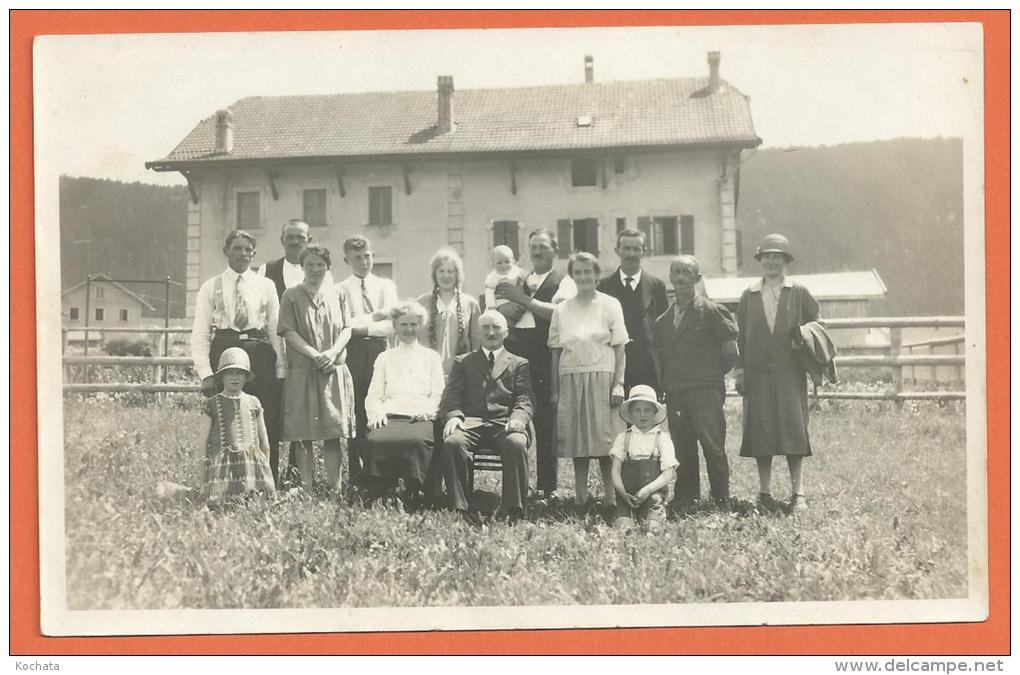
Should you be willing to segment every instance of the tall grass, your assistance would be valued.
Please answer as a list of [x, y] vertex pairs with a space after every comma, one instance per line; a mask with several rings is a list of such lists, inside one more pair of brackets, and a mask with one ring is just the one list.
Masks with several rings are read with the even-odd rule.
[[[815, 456], [805, 462], [805, 482], [811, 509], [788, 517], [704, 510], [689, 517], [671, 519], [659, 534], [614, 532], [597, 514], [578, 515], [561, 508], [532, 509], [531, 520], [512, 527], [496, 522], [474, 529], [447, 511], [408, 514], [392, 507], [365, 508], [338, 503], [322, 495], [298, 493], [287, 498], [211, 510], [185, 499], [157, 498], [154, 487], [162, 480], [194, 485], [190, 471], [199, 416], [197, 396], [166, 396], [161, 406], [128, 407], [124, 401], [68, 396], [65, 402], [66, 561], [68, 608], [224, 608], [588, 604], [943, 598], [966, 596], [965, 440], [962, 405], [823, 402], [811, 419]], [[758, 489], [753, 461], [739, 458], [739, 409], [727, 403], [732, 495], [752, 500]], [[488, 474], [478, 477], [479, 501], [493, 507], [499, 478]], [[774, 470], [777, 498], [787, 494], [785, 467], [780, 461]], [[561, 461], [560, 486], [572, 486], [572, 469]]]

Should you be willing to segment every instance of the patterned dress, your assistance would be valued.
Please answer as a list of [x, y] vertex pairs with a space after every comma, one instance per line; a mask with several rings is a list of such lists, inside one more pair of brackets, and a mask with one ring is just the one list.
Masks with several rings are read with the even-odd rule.
[[[355, 434], [354, 393], [351, 374], [345, 363], [346, 350], [339, 355], [333, 368], [324, 373], [317, 368], [312, 360], [291, 347], [286, 350], [287, 374], [283, 390], [283, 441], [316, 441], [353, 438]], [[338, 292], [333, 288], [312, 292], [303, 283], [285, 291], [281, 300], [278, 330], [281, 336], [291, 330], [297, 332], [311, 347], [320, 352], [332, 346], [348, 321]]]
[[203, 401], [203, 412], [210, 417], [212, 423], [206, 446], [204, 477], [201, 493], [202, 498], [214, 501], [227, 497], [254, 492], [275, 493], [275, 486], [268, 455], [261, 450], [259, 439], [259, 419], [262, 414], [262, 406], [257, 398], [243, 392], [236, 398], [226, 396], [222, 392]]

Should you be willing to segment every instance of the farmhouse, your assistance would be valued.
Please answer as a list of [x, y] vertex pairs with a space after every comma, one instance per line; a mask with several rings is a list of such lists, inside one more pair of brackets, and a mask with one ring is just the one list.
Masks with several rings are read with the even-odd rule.
[[427, 259], [439, 247], [453, 245], [467, 259], [466, 289], [478, 293], [487, 268], [486, 253], [493, 244], [506, 243], [526, 257], [527, 233], [541, 227], [558, 231], [562, 258], [579, 249], [596, 253], [606, 269], [614, 264], [615, 232], [625, 227], [639, 227], [647, 233], [652, 256], [647, 266], [664, 277], [669, 255], [688, 251], [700, 257], [707, 276], [737, 276], [742, 261], [737, 216], [741, 154], [761, 143], [754, 130], [747, 97], [719, 77], [720, 53], [709, 51], [707, 77], [596, 83], [592, 58], [585, 57], [585, 81], [566, 85], [458, 91], [451, 76], [439, 76], [436, 90], [245, 98], [199, 123], [168, 156], [145, 165], [156, 171], [179, 171], [187, 179], [191, 195], [188, 225], [187, 281], [188, 316], [193, 316], [194, 298], [201, 281], [222, 270], [222, 239], [234, 227], [252, 231], [260, 239], [259, 262], [280, 255], [277, 239], [280, 225], [295, 216], [309, 222], [314, 238], [338, 253], [345, 237], [360, 232], [374, 241], [378, 273], [395, 279], [402, 295], [415, 295], [429, 289]]
[[138, 338], [137, 334], [117, 333], [118, 328], [152, 327], [157, 310], [142, 297], [103, 274], [92, 275], [91, 284], [83, 281], [63, 291], [61, 295], [61, 315], [63, 328], [68, 329], [67, 340], [72, 343], [84, 341], [84, 333], [78, 329], [87, 325], [91, 328], [103, 329], [89, 335], [90, 343], [96, 343], [119, 337]]

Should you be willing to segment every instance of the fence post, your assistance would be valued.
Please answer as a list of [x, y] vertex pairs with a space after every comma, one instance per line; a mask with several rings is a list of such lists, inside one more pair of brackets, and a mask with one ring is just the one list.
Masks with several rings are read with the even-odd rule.
[[[87, 356], [89, 351], [89, 322], [91, 298], [91, 289], [92, 275], [88, 274], [86, 278], [86, 287], [85, 314], [83, 326], [84, 350], [84, 355]], [[90, 382], [89, 373], [89, 367], [86, 363], [83, 370], [83, 378], [85, 384]]]
[[[902, 327], [894, 326], [890, 328], [890, 356], [897, 357], [901, 355], [902, 351]], [[899, 365], [892, 366], [893, 384], [894, 393], [897, 394], [901, 393], [903, 388], [903, 368]]]

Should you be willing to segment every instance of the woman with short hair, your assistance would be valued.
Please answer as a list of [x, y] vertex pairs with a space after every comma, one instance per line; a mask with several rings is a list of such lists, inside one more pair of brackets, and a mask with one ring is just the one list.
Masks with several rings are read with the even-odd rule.
[[442, 359], [444, 375], [448, 376], [455, 357], [478, 349], [481, 345], [481, 336], [478, 321], [481, 310], [478, 301], [472, 296], [461, 292], [464, 274], [462, 258], [453, 249], [445, 248], [435, 252], [430, 262], [433, 290], [419, 297], [418, 301], [428, 312], [427, 328], [421, 331], [420, 343], [425, 346], [438, 352]]
[[743, 435], [740, 456], [756, 458], [760, 486], [758, 500], [760, 509], [767, 512], [777, 512], [785, 508], [771, 495], [772, 458], [777, 455], [786, 456], [791, 480], [791, 496], [787, 509], [806, 509], [802, 483], [802, 459], [812, 454], [808, 433], [807, 373], [796, 355], [794, 341], [800, 326], [819, 319], [819, 304], [807, 289], [786, 276], [787, 265], [794, 260], [788, 239], [781, 234], [770, 234], [763, 238], [753, 255], [762, 265], [763, 277], [742, 293], [737, 310], [739, 329], [738, 344], [742, 365], [735, 373], [737, 391], [744, 395]]
[[369, 431], [362, 447], [363, 474], [366, 478], [369, 499], [378, 498], [403, 479], [405, 487], [404, 500], [414, 502], [425, 485], [434, 450], [434, 423], [444, 388], [442, 362], [438, 353], [421, 345], [419, 341], [421, 332], [427, 325], [427, 311], [415, 300], [405, 300], [393, 309], [392, 316], [396, 340], [396, 346], [378, 355], [366, 399], [366, 409]]
[[617, 299], [596, 290], [600, 269], [596, 256], [582, 251], [569, 257], [568, 272], [578, 290], [576, 296], [557, 305], [552, 314], [548, 342], [552, 355], [551, 402], [556, 408], [557, 456], [573, 458], [575, 481], [575, 505], [582, 507], [587, 504], [588, 494], [587, 488], [590, 458], [598, 459], [602, 476], [605, 507], [615, 507], [616, 502], [611, 475], [612, 461], [609, 453], [617, 434], [624, 430], [624, 424], [615, 410], [624, 401], [625, 346], [629, 340], [622, 308]]

